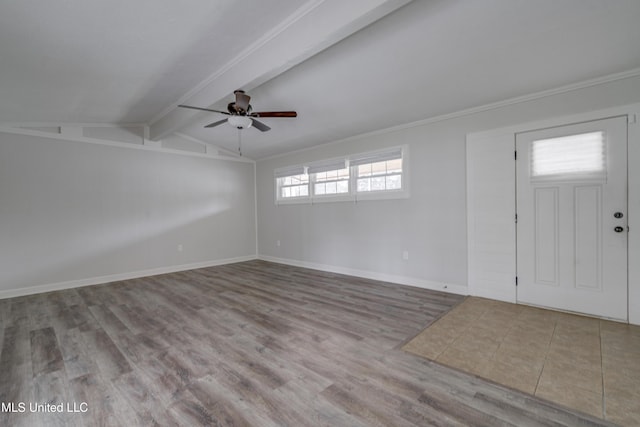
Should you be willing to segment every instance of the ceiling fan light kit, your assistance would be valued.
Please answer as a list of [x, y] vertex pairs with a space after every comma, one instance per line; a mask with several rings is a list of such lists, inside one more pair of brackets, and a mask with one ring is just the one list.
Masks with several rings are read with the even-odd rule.
[[253, 122], [253, 121], [250, 117], [244, 116], [230, 116], [227, 120], [228, 124], [238, 129], [247, 129], [252, 126]]

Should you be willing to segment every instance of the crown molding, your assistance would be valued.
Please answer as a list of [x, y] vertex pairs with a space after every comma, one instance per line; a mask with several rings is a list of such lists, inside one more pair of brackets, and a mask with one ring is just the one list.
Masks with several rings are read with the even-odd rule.
[[519, 104], [535, 100], [583, 89], [617, 81], [640, 76], [640, 68], [637, 68], [621, 72], [586, 80], [579, 82], [504, 100], [441, 115], [431, 117], [412, 122], [386, 128], [363, 133], [337, 140], [324, 143], [313, 146], [287, 152], [283, 154], [278, 154], [257, 159], [256, 161], [270, 160], [313, 150], [322, 147], [340, 144], [364, 138], [381, 135], [407, 129], [467, 116], [483, 112]]

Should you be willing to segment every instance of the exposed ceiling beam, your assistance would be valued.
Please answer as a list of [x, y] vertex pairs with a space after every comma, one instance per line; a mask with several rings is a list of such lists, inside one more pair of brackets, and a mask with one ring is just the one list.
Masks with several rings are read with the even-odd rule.
[[178, 104], [185, 104], [208, 107], [224, 99], [228, 99], [234, 89], [250, 90], [271, 79], [406, 4], [412, 0], [311, 0], [275, 28], [222, 67], [180, 99], [168, 107], [150, 122], [150, 139], [157, 140], [178, 131], [196, 119], [201, 113], [179, 108]]

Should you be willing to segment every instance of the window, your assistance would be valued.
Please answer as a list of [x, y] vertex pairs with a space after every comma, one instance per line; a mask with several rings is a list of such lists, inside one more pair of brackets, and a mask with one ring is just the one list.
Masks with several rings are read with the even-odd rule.
[[321, 195], [344, 194], [349, 192], [349, 180], [350, 176], [348, 168], [317, 173], [313, 175], [314, 187], [314, 195]]
[[393, 190], [400, 190], [402, 187], [402, 159], [391, 160], [372, 163], [357, 166], [357, 192]]
[[283, 169], [276, 172], [277, 200], [291, 199], [309, 197], [309, 177], [304, 167], [294, 167], [296, 168]]
[[353, 156], [350, 163], [354, 168], [356, 183], [356, 189], [357, 193], [361, 193], [391, 191], [399, 191], [403, 189], [403, 184], [402, 180], [403, 172], [403, 153], [401, 148], [374, 153], [369, 153], [357, 156]]
[[309, 182], [308, 175], [304, 174], [292, 176], [282, 178], [281, 187], [281, 197], [286, 198], [308, 196], [309, 192], [308, 184]]
[[531, 179], [567, 179], [604, 178], [606, 174], [605, 165], [605, 144], [604, 131], [586, 133], [533, 141], [531, 145]]
[[275, 170], [276, 182], [276, 203], [294, 203], [359, 200], [408, 197], [406, 164], [407, 152], [406, 146], [355, 155], [344, 158], [330, 159], [314, 162], [304, 165]]

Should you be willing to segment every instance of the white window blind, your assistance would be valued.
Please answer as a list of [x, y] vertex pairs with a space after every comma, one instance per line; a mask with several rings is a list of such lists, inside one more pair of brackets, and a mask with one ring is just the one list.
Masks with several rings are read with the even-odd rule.
[[352, 166], [356, 166], [364, 164], [368, 164], [390, 160], [401, 159], [402, 157], [402, 148], [394, 148], [394, 149], [359, 155], [351, 156], [348, 163]]
[[344, 158], [342, 159], [338, 159], [328, 160], [316, 162], [309, 164], [308, 169], [308, 174], [313, 174], [325, 172], [329, 171], [345, 169], [346, 167], [346, 162]]
[[587, 133], [533, 141], [531, 145], [531, 179], [565, 179], [606, 178], [606, 152], [604, 132], [599, 131]]
[[301, 165], [302, 166], [295, 166], [277, 169], [276, 169], [274, 173], [276, 178], [280, 178], [290, 176], [301, 175], [305, 173], [305, 167]]

